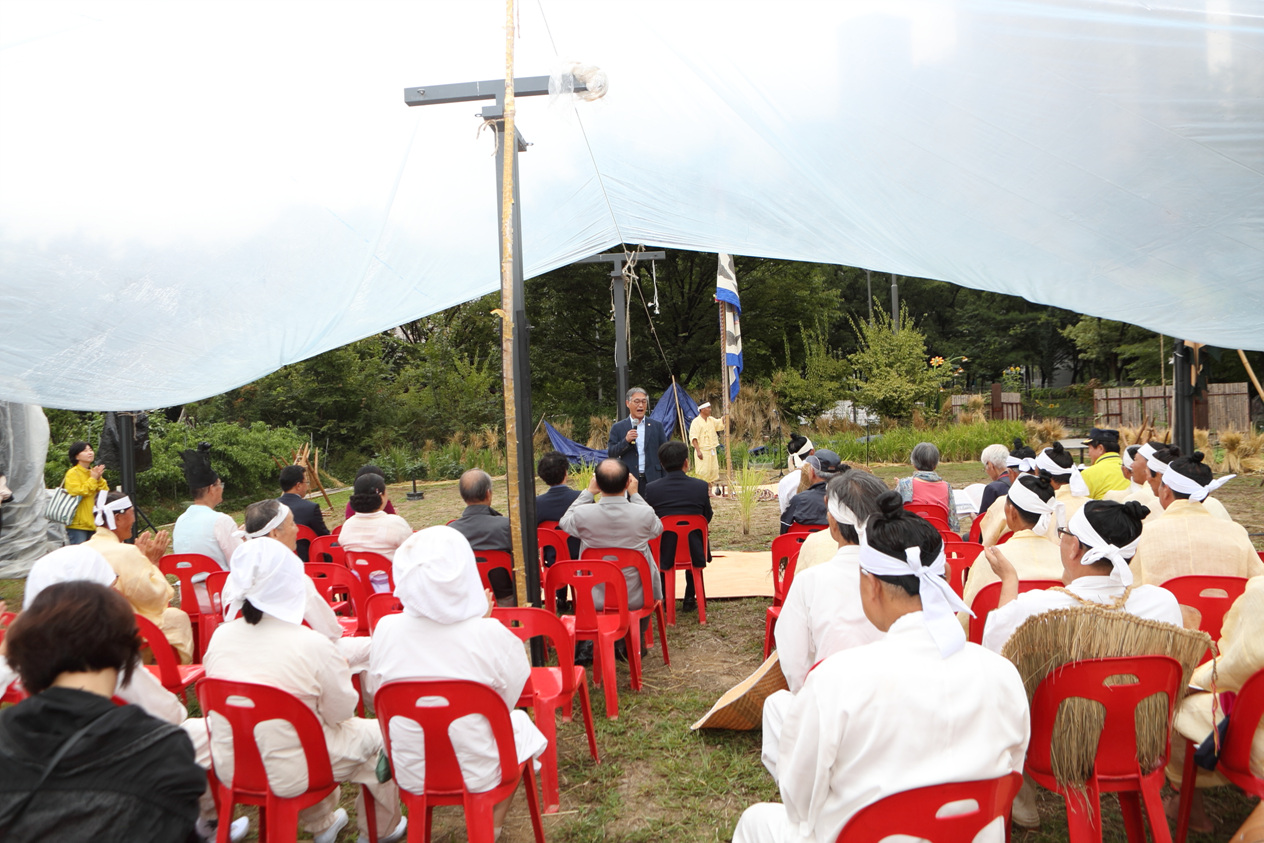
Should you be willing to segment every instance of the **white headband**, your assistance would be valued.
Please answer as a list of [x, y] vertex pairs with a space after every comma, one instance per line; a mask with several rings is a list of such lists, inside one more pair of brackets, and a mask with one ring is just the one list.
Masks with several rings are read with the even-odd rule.
[[1189, 495], [1190, 499], [1201, 502], [1207, 498], [1210, 494], [1236, 476], [1236, 474], [1227, 475], [1210, 483], [1205, 487], [1196, 481], [1176, 471], [1166, 471], [1161, 478], [1161, 483], [1167, 486], [1175, 492]]
[[244, 528], [234, 531], [232, 534], [234, 538], [248, 539], [255, 539], [267, 536], [271, 532], [281, 526], [292, 513], [287, 505], [278, 503], [279, 509], [277, 514], [262, 528], [253, 532], [247, 532]]
[[839, 525], [853, 526], [859, 536], [864, 534], [865, 525], [848, 506], [831, 495], [827, 495], [827, 510]]
[[1168, 463], [1164, 462], [1158, 458], [1155, 449], [1151, 448], [1150, 452], [1146, 457], [1147, 466], [1152, 473], [1159, 475], [1164, 475], [1167, 471]]
[[705, 402], [702, 404], [698, 405], [698, 407], [699, 411], [703, 409], [711, 407], [711, 403], [709, 402]]
[[125, 496], [107, 504], [108, 491], [103, 490], [98, 492], [94, 506], [95, 523], [114, 531], [116, 527], [115, 515], [133, 507], [129, 497]]
[[1050, 449], [1046, 448], [1040, 452], [1035, 459], [1035, 465], [1052, 475], [1059, 476], [1070, 474], [1069, 484], [1072, 496], [1087, 497], [1090, 493], [1086, 483], [1082, 478], [1078, 469], [1074, 464], [1069, 468], [1059, 466], [1049, 455]]
[[943, 575], [946, 569], [946, 559], [942, 549], [932, 564], [928, 566], [921, 565], [921, 551], [919, 547], [905, 548], [906, 559], [897, 559], [871, 547], [868, 542], [866, 532], [860, 534], [859, 564], [861, 568], [871, 574], [885, 576], [916, 576], [919, 581], [919, 594], [922, 604], [923, 619], [943, 658], [950, 656], [964, 647], [966, 636], [955, 616], [955, 611], [965, 611], [973, 616], [968, 607], [955, 593]]
[[1006, 495], [1017, 509], [1040, 516], [1037, 523], [1032, 529], [1039, 534], [1047, 533], [1051, 515], [1057, 511], [1057, 504], [1056, 497], [1046, 501], [1022, 483], [1021, 478], [1013, 483]]
[[1121, 548], [1107, 541], [1098, 534], [1087, 519], [1084, 508], [1080, 508], [1071, 518], [1067, 528], [1078, 540], [1089, 547], [1080, 561], [1082, 565], [1090, 565], [1107, 558], [1112, 564], [1111, 578], [1118, 580], [1122, 585], [1129, 586], [1134, 582], [1128, 563], [1136, 551], [1140, 536]]
[[1033, 471], [1036, 467], [1036, 459], [1026, 457], [1022, 458], [1016, 458], [1011, 455], [1007, 460], [1007, 468], [1012, 468], [1016, 469], [1021, 473], [1027, 473]]
[[1122, 464], [1127, 469], [1131, 470], [1134, 461], [1134, 457], [1128, 454], [1128, 448], [1126, 447], [1120, 451]]

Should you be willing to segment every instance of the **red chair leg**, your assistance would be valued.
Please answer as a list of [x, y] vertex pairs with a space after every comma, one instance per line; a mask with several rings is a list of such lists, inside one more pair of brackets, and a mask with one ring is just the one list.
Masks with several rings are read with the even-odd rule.
[[584, 723], [592, 759], [596, 762], [600, 762], [595, 738], [594, 723], [586, 677], [581, 677], [578, 685], [578, 689], [581, 699], [581, 715]]
[[[375, 801], [368, 787], [362, 785], [361, 790], [367, 829], [369, 839], [369, 843], [377, 843], [379, 836], [377, 826], [376, 806]], [[393, 831], [395, 829], [389, 829], [388, 832]]]
[[627, 652], [632, 690], [639, 692], [642, 688], [641, 638], [639, 631], [639, 621], [633, 620], [634, 629], [630, 629], [626, 639]]
[[695, 592], [698, 610], [699, 625], [706, 625], [706, 603], [703, 570], [699, 568], [692, 568], [691, 573], [694, 579]]
[[1095, 780], [1090, 780], [1084, 793], [1071, 792], [1063, 794], [1067, 812], [1069, 843], [1101, 843], [1102, 837], [1100, 795]]
[[1195, 746], [1191, 741], [1185, 740], [1185, 750], [1176, 829], [1175, 843], [1185, 843], [1192, 806], [1193, 795], [1196, 788], [1196, 773], [1194, 761]]
[[665, 632], [666, 620], [663, 606], [660, 604], [656, 609], [656, 616], [659, 629], [659, 634], [661, 641], [661, 647], [663, 659], [665, 665], [670, 665], [670, 660], [668, 650], [668, 644]]
[[666, 611], [669, 624], [674, 626], [676, 622], [675, 597], [675, 589], [676, 571], [674, 567], [664, 572], [664, 589], [665, 601], [667, 605]]
[[1141, 810], [1140, 794], [1135, 791], [1121, 791], [1117, 794], [1124, 822], [1126, 838], [1130, 843], [1147, 843], [1146, 839], [1143, 816]]
[[556, 719], [556, 710], [551, 706], [538, 704], [533, 707], [536, 726], [547, 741], [547, 746], [541, 757], [543, 801], [545, 813], [555, 813], [559, 810], [558, 757], [556, 743], [557, 738]]
[[[1140, 799], [1151, 827], [1151, 836], [1155, 843], [1172, 843], [1170, 831], [1162, 801], [1161, 793], [1163, 778], [1162, 769], [1156, 773], [1142, 778], [1140, 784]], [[1145, 835], [1143, 827], [1139, 839], [1145, 841]]]
[[529, 760], [524, 766], [524, 773], [523, 778], [531, 821], [536, 843], [545, 843], [541, 812], [536, 787], [536, 782], [532, 763]]
[[[594, 643], [602, 645], [594, 648], [594, 678], [600, 675], [606, 702], [607, 719], [618, 719], [618, 696], [615, 672], [615, 661], [613, 655], [613, 642], [607, 638]], [[609, 652], [605, 652], [609, 644]]]
[[464, 806], [468, 840], [472, 843], [476, 841], [494, 841], [494, 823], [493, 802], [480, 794], [467, 794]]
[[776, 625], [776, 616], [769, 611], [766, 615], [766, 630], [763, 656], [766, 661], [773, 650], [775, 623]]

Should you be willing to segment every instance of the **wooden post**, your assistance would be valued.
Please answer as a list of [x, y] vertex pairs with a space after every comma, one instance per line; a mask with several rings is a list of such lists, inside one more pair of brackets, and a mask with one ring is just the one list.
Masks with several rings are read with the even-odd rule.
[[1004, 419], [1003, 400], [1003, 386], [999, 383], [993, 383], [991, 389], [991, 412], [990, 414], [992, 419]]
[[691, 446], [688, 431], [685, 427], [683, 412], [679, 399], [679, 390], [673, 374], [671, 378], [679, 425], [682, 439], [688, 448], [689, 457], [686, 465], [694, 465], [696, 471], [696, 464], [693, 458], [693, 450]]

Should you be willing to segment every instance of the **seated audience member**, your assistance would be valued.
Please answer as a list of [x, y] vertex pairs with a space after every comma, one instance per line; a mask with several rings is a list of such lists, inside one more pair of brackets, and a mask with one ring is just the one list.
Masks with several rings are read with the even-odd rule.
[[801, 469], [806, 485], [790, 502], [782, 514], [780, 533], [786, 534], [794, 523], [811, 526], [827, 524], [827, 516], [825, 496], [827, 482], [839, 473], [847, 471], [850, 467], [843, 464], [835, 452], [825, 449], [818, 449], [805, 460]]
[[9, 628], [4, 642], [9, 662], [16, 668], [30, 697], [0, 712], [0, 837], [11, 841], [128, 840], [182, 843], [190, 837], [198, 816], [198, 799], [207, 786], [205, 771], [195, 763], [193, 747], [184, 731], [132, 705], [116, 706], [111, 699], [120, 683], [125, 687], [139, 667], [139, 639], [132, 609], [120, 594], [96, 582], [76, 581], [48, 585]]
[[[828, 562], [834, 558], [838, 552], [840, 545], [833, 530], [826, 529], [814, 532], [807, 536], [800, 546], [796, 562], [796, 576], [818, 565]], [[864, 469], [847, 467], [840, 476], [845, 476], [857, 471], [868, 474], [872, 474]], [[828, 502], [828, 483], [827, 485], [827, 506]], [[886, 489], [885, 483], [881, 488]]]
[[1139, 543], [1132, 567], [1138, 582], [1159, 585], [1175, 577], [1189, 575], [1209, 575], [1251, 577], [1264, 574], [1264, 567], [1244, 526], [1214, 518], [1202, 502], [1209, 493], [1233, 477], [1229, 475], [1219, 480], [1212, 480], [1212, 471], [1203, 461], [1203, 454], [1197, 451], [1190, 457], [1177, 457], [1168, 464], [1161, 476], [1158, 495], [1164, 514], [1148, 523]]
[[[1060, 442], [1056, 442], [1051, 446], [1044, 449], [1036, 456], [1035, 464], [1041, 476], [1048, 478], [1052, 483], [1059, 510], [1054, 528], [1064, 527], [1069, 519], [1089, 500], [1088, 488], [1075, 464], [1073, 457]], [[1048, 535], [1051, 541], [1058, 543], [1058, 535], [1051, 529]]]
[[[1154, 450], [1147, 458], [1147, 467], [1150, 487], [1156, 498], [1160, 495], [1162, 478], [1170, 464], [1176, 459], [1184, 456], [1177, 445], [1166, 445]], [[1208, 495], [1200, 501], [1206, 509], [1212, 516], [1225, 521], [1233, 520], [1223, 505], [1216, 499]]]
[[132, 545], [125, 542], [131, 538], [135, 517], [135, 510], [129, 497], [120, 492], [99, 492], [95, 508], [97, 531], [87, 545], [101, 554], [118, 576], [115, 586], [124, 596], [135, 611], [159, 627], [176, 652], [181, 663], [188, 664], [192, 661], [193, 641], [191, 622], [187, 612], [169, 605], [176, 592], [157, 566], [170, 542], [165, 530], [155, 534], [141, 533]]
[[1016, 629], [1029, 617], [1056, 609], [1072, 608], [1089, 602], [1112, 608], [1124, 597], [1123, 610], [1140, 617], [1181, 626], [1181, 611], [1175, 597], [1164, 589], [1151, 585], [1133, 585], [1134, 579], [1128, 563], [1137, 549], [1146, 509], [1135, 502], [1090, 501], [1072, 516], [1066, 528], [1059, 529], [1064, 588], [1018, 593], [1019, 574], [999, 548], [985, 549], [986, 559], [1002, 583], [998, 608], [987, 618], [983, 640], [985, 648], [999, 653]]
[[[638, 480], [621, 460], [608, 458], [599, 462], [589, 487], [582, 492], [564, 515], [558, 526], [565, 532], [580, 539], [581, 549], [610, 547], [636, 550], [646, 558], [651, 576], [650, 591], [655, 599], [662, 599], [662, 585], [659, 577], [652, 575], [656, 565], [648, 542], [662, 533], [662, 522], [638, 492]], [[627, 583], [629, 608], [638, 609], [644, 606], [645, 586], [634, 567], [625, 567], [623, 573]], [[595, 586], [594, 592], [599, 610], [604, 604], [604, 586]], [[599, 491], [603, 497], [598, 501], [595, 496]]]
[[1008, 493], [1012, 480], [1010, 476], [1008, 464], [1010, 452], [1003, 444], [993, 444], [988, 446], [982, 451], [980, 460], [990, 481], [985, 487], [980, 501], [979, 514], [986, 513], [994, 501], [999, 497], [1003, 497]]
[[[1016, 571], [1020, 580], [1053, 580], [1062, 578], [1063, 568], [1059, 548], [1047, 539], [1046, 534], [1050, 524], [1055, 522], [1055, 490], [1046, 478], [1026, 475], [1018, 478], [1010, 489], [1005, 499], [1006, 524], [1013, 534], [1004, 545], [995, 547]], [[983, 588], [999, 579], [991, 566], [980, 558], [971, 567], [963, 588], [963, 601], [969, 606]], [[961, 613], [959, 618], [968, 630], [968, 615]]]
[[813, 444], [806, 437], [796, 434], [790, 438], [788, 445], [788, 466], [791, 470], [778, 482], [778, 500], [780, 512], [784, 513], [791, 500], [800, 490], [802, 478], [801, 468], [805, 460], [815, 452]]
[[[328, 536], [330, 532], [324, 522], [320, 506], [316, 502], [305, 499], [309, 489], [306, 470], [303, 466], [291, 465], [283, 468], [280, 473], [279, 481], [283, 493], [278, 500], [292, 512], [296, 524], [308, 527], [318, 536]], [[302, 561], [308, 562], [309, 540], [298, 540], [296, 552]]]
[[[366, 474], [375, 474], [381, 477], [385, 478], [385, 474], [384, 470], [377, 466], [370, 464], [360, 467], [356, 474], [355, 480]], [[392, 515], [397, 514], [392, 502], [388, 498], [385, 505], [384, 511], [388, 514]], [[345, 510], [344, 519], [349, 519], [356, 513], [349, 500]]]
[[[1021, 771], [1029, 736], [1028, 705], [1019, 672], [1006, 660], [967, 641], [952, 612], [962, 605], [946, 581], [942, 539], [931, 524], [904, 509], [898, 492], [885, 492], [878, 500], [880, 514], [871, 517], [860, 537], [858, 586], [865, 615], [886, 638], [831, 655], [813, 669], [787, 712], [779, 749], [778, 782], [784, 804], [760, 803], [744, 811], [733, 835], [733, 842], [809, 840], [832, 843], [850, 818], [864, 807], [894, 793], [942, 783], [995, 778]], [[999, 819], [986, 839], [1004, 839]]]
[[[542, 753], [548, 744], [527, 713], [515, 707], [532, 670], [520, 640], [498, 621], [490, 618], [493, 596], [482, 588], [474, 556], [467, 540], [450, 526], [434, 526], [418, 532], [400, 548], [393, 563], [397, 596], [403, 605], [403, 613], [385, 616], [374, 631], [368, 687], [372, 694], [389, 682], [414, 679], [470, 680], [488, 686], [500, 696], [510, 714], [519, 763]], [[499, 756], [488, 725], [480, 718], [466, 718], [451, 726], [451, 740], [467, 786], [471, 792], [485, 792], [501, 782]], [[419, 794], [424, 790], [425, 758], [421, 730], [411, 721], [391, 726], [392, 757], [398, 782], [403, 789]], [[498, 837], [512, 798], [494, 806], [494, 827]]]
[[[658, 457], [664, 471], [663, 477], [647, 485], [641, 494], [660, 519], [673, 515], [700, 515], [710, 522], [713, 515], [709, 485], [706, 480], [689, 476], [685, 473], [688, 457], [688, 448], [683, 442], [669, 441], [658, 448]], [[660, 540], [660, 567], [670, 577], [676, 550], [676, 534], [665, 531]], [[691, 532], [688, 537], [692, 567], [705, 568], [708, 561], [703, 549], [703, 538], [700, 532]], [[686, 585], [682, 606], [685, 611], [696, 609], [696, 595], [692, 576], [685, 576]]]
[[[985, 517], [980, 529], [980, 542], [986, 547], [995, 545], [1008, 530], [1005, 514], [1006, 499], [1002, 497], [995, 500], [980, 517]], [[1035, 468], [1035, 451], [1031, 448], [1023, 445], [1020, 439], [1015, 438], [1007, 462], [1007, 471], [1011, 484], [1022, 475], [1037, 475], [1039, 470]]]
[[223, 500], [224, 482], [211, 467], [209, 443], [200, 443], [196, 450], [187, 450], [180, 452], [183, 462], [183, 472], [193, 497], [193, 503], [177, 519], [172, 531], [172, 552], [177, 554], [194, 553], [205, 555], [219, 564], [224, 570], [228, 570], [228, 561], [241, 541], [233, 535], [238, 527], [230, 516], [214, 511]]
[[900, 479], [897, 484], [897, 490], [905, 503], [924, 504], [937, 504], [946, 508], [949, 526], [954, 532], [960, 529], [952, 487], [935, 472], [940, 458], [939, 450], [933, 443], [923, 442], [913, 447], [910, 456], [910, 461], [915, 470], [912, 476]]
[[[1215, 661], [1202, 664], [1192, 674], [1190, 686], [1205, 690], [1215, 688], [1217, 693], [1238, 692], [1254, 674], [1264, 669], [1264, 577], [1253, 577], [1248, 582], [1245, 590], [1225, 615]], [[1190, 693], [1181, 702], [1174, 720], [1170, 759], [1166, 771], [1174, 789], [1179, 791], [1183, 773], [1185, 739], [1192, 740], [1196, 746], [1211, 735], [1218, 720], [1226, 716], [1223, 704], [1218, 704], [1211, 692]], [[1258, 808], [1232, 840], [1244, 843], [1264, 839], [1264, 818]], [[1264, 721], [1257, 726], [1252, 742], [1250, 768], [1256, 776], [1264, 777]], [[1190, 820], [1190, 830], [1208, 833], [1214, 831], [1211, 819], [1204, 810], [1200, 793], [1195, 791]], [[1203, 788], [1230, 784], [1219, 772], [1196, 768], [1196, 787]], [[1175, 819], [1176, 799], [1168, 805], [1170, 818]], [[1254, 823], [1254, 836], [1242, 835]]]
[[775, 631], [775, 639], [781, 669], [789, 689], [774, 693], [765, 700], [762, 717], [763, 762], [775, 781], [783, 722], [795, 695], [802, 688], [813, 665], [838, 652], [880, 640], [884, 634], [865, 615], [860, 596], [859, 539], [858, 529], [879, 511], [877, 500], [888, 491], [883, 481], [870, 473], [853, 469], [830, 480], [827, 487], [829, 529], [813, 535], [832, 535], [837, 551], [829, 561], [797, 573], [786, 596]]
[[[538, 475], [549, 487], [544, 493], [536, 496], [536, 507], [537, 525], [547, 521], [558, 522], [569, 507], [579, 495], [579, 491], [568, 486], [569, 462], [566, 456], [555, 450], [544, 455], [538, 463]], [[572, 558], [577, 558], [579, 553], [579, 540], [571, 536], [568, 540], [568, 547]], [[555, 553], [552, 548], [545, 548], [545, 565], [550, 566], [555, 560]]]
[[[384, 744], [376, 721], [354, 717], [358, 697], [352, 685], [350, 668], [332, 641], [321, 633], [302, 625], [309, 598], [301, 561], [280, 542], [262, 538], [245, 543], [232, 557], [232, 567], [222, 593], [228, 620], [215, 631], [204, 660], [207, 678], [269, 685], [291, 694], [314, 712], [322, 725], [335, 781], [367, 785], [374, 799], [380, 841], [398, 841], [406, 830], [394, 782], [379, 783], [375, 770]], [[270, 786], [280, 797], [294, 796], [306, 790], [306, 761], [289, 725], [267, 722], [256, 730], [256, 738], [268, 773]], [[299, 824], [319, 843], [332, 843], [348, 821], [347, 811], [337, 807], [341, 793], [337, 788], [326, 799], [299, 812]], [[232, 741], [223, 721], [211, 714], [211, 751], [219, 768], [231, 763]], [[368, 840], [362, 793], [356, 799], [361, 840]]]
[[1107, 492], [1127, 490], [1128, 479], [1121, 471], [1122, 464], [1118, 430], [1093, 427], [1082, 444], [1088, 447], [1087, 455], [1092, 465], [1081, 472], [1081, 476], [1089, 491], [1089, 497], [1099, 500], [1105, 498]]
[[1120, 502], [1135, 500], [1151, 510], [1147, 519], [1156, 518], [1163, 513], [1157, 497], [1150, 488], [1147, 461], [1148, 455], [1155, 453], [1155, 442], [1132, 445], [1121, 451], [1121, 473], [1130, 481], [1127, 489], [1108, 491], [1104, 499]]
[[[493, 485], [490, 475], [480, 469], [468, 469], [460, 478], [458, 490], [466, 506], [460, 516], [449, 525], [465, 537], [474, 551], [499, 551], [512, 553], [512, 543], [509, 519], [492, 509]], [[488, 579], [498, 605], [507, 607], [516, 605], [515, 585], [511, 576], [499, 569], [489, 571]]]
[[355, 480], [350, 503], [356, 514], [344, 522], [337, 542], [348, 551], [372, 552], [391, 558], [398, 547], [412, 535], [412, 529], [402, 517], [387, 513], [384, 508], [389, 501], [384, 480], [379, 474], [363, 474]]

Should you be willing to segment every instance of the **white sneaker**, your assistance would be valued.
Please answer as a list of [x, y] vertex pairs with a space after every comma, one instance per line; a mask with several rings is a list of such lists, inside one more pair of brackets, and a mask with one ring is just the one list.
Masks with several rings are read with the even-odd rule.
[[338, 808], [334, 813], [334, 822], [329, 828], [313, 836], [314, 843], [335, 843], [339, 833], [348, 823], [349, 819], [346, 810], [342, 808]]
[[[387, 835], [378, 837], [378, 843], [397, 843], [405, 838], [407, 827], [407, 816], [402, 816], [398, 825]], [[365, 835], [359, 835], [357, 843], [369, 843], [369, 838]]]
[[[217, 829], [217, 820], [213, 819], [209, 821], [199, 817], [195, 828], [197, 835], [205, 842], [215, 841]], [[230, 826], [230, 842], [238, 843], [245, 838], [249, 830], [249, 817], [240, 817], [232, 822]]]

